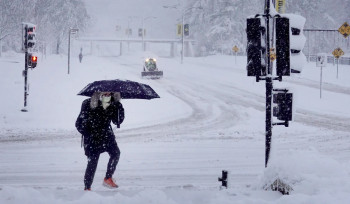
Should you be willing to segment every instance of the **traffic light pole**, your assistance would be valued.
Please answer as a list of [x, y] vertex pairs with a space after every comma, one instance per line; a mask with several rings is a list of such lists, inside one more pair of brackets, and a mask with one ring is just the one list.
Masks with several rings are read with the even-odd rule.
[[[252, 76], [256, 77], [256, 81], [265, 80], [266, 84], [266, 100], [265, 153], [265, 168], [268, 166], [271, 149], [272, 137], [272, 127], [276, 125], [283, 125], [288, 128], [288, 122], [292, 120], [293, 100], [293, 94], [287, 89], [273, 89], [273, 80], [277, 80], [282, 81], [282, 76], [290, 76], [291, 71], [290, 62], [290, 54], [291, 50], [290, 41], [290, 31], [293, 31], [293, 27], [290, 26], [290, 19], [286, 17], [282, 17], [279, 15], [270, 16], [270, 0], [265, 0], [264, 15], [256, 14], [253, 18], [251, 17], [247, 18], [247, 76]], [[274, 191], [279, 191], [283, 194], [288, 194], [293, 189], [278, 178], [271, 184], [267, 183], [264, 188], [266, 190], [270, 189]], [[272, 61], [277, 58], [276, 65], [276, 74], [273, 73], [273, 66]], [[303, 29], [294, 28], [294, 35], [297, 35]], [[277, 121], [285, 121], [273, 123], [272, 117], [277, 117]], [[270, 19], [273, 20], [271, 32], [270, 29]], [[306, 19], [301, 18], [301, 22]], [[270, 51], [270, 46], [273, 47]], [[276, 54], [274, 51], [276, 48]]]
[[23, 109], [20, 110], [23, 112], [27, 112], [28, 110], [26, 108], [27, 104], [28, 86], [28, 53], [28, 46], [27, 48], [28, 40], [28, 26], [26, 25], [24, 29], [25, 31], [24, 39], [24, 43], [25, 59], [25, 68], [23, 72], [24, 80], [24, 105]]
[[269, 27], [270, 19], [269, 21], [270, 15], [270, 0], [266, 0], [265, 3], [265, 10], [264, 14], [266, 22], [266, 57], [267, 66], [266, 87], [266, 119], [265, 148], [265, 167], [267, 167], [268, 162], [271, 148], [272, 130], [272, 114], [271, 116], [272, 108], [272, 93], [273, 87], [272, 70], [270, 60], [270, 31]]
[[24, 77], [24, 108], [20, 111], [25, 112], [29, 111], [26, 109], [27, 103], [28, 87], [27, 82], [28, 84], [28, 52], [26, 48], [25, 53], [25, 68], [23, 73]]

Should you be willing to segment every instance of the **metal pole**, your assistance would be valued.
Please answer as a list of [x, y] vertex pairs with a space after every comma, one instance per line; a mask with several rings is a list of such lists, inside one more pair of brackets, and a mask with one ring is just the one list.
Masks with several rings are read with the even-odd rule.
[[269, 59], [270, 53], [270, 46], [269, 21], [270, 15], [269, 17], [270, 7], [270, 2], [271, 1], [267, 0], [265, 2], [265, 8], [266, 28], [266, 55], [267, 67], [266, 88], [266, 128], [265, 149], [265, 167], [267, 167], [268, 162], [271, 148], [272, 128], [272, 118], [271, 113], [272, 107], [271, 109], [272, 101], [272, 88], [273, 90], [272, 75], [271, 77], [272, 72], [270, 62], [270, 57]]
[[144, 19], [142, 16], [142, 45], [143, 51], [145, 51], [144, 38]]
[[237, 64], [237, 52], [235, 52], [235, 64]]
[[25, 53], [25, 68], [23, 72], [24, 80], [24, 106], [22, 110], [21, 111], [23, 112], [27, 112], [26, 106], [27, 106], [28, 84], [28, 77], [27, 79], [28, 73], [28, 57], [27, 40], [27, 35], [28, 31], [27, 30], [27, 26], [25, 26], [24, 31], [25, 31], [24, 38], [24, 45], [22, 45], [24, 49]]
[[272, 97], [272, 92], [273, 86], [272, 79], [271, 77], [267, 77], [266, 80], [266, 131], [265, 150], [265, 167], [267, 167], [268, 162], [271, 148], [272, 132], [272, 118], [271, 113], [272, 107], [271, 109]]
[[310, 31], [308, 31], [308, 62], [310, 62]]
[[70, 74], [70, 41], [71, 33], [71, 29], [69, 29], [69, 37], [68, 41], [69, 39], [68, 44], [68, 74]]
[[130, 18], [129, 16], [128, 23], [128, 29], [127, 33], [128, 41], [128, 53], [130, 49], [130, 44], [129, 40], [130, 34]]
[[182, 29], [181, 33], [182, 37], [182, 44], [181, 59], [181, 64], [183, 64], [184, 54], [184, 11], [182, 14]]
[[320, 78], [320, 100], [322, 97], [322, 69], [323, 71], [322, 67], [323, 68], [321, 65]]
[[337, 58], [337, 80], [338, 78], [338, 70], [339, 58]]
[[123, 53], [123, 43], [124, 42], [120, 41], [120, 57]]
[[2, 55], [2, 40], [0, 35], [0, 58]]
[[27, 103], [28, 87], [28, 52], [26, 48], [25, 55], [25, 62], [24, 79], [24, 108], [20, 111], [25, 112], [27, 112], [26, 105], [27, 107]]

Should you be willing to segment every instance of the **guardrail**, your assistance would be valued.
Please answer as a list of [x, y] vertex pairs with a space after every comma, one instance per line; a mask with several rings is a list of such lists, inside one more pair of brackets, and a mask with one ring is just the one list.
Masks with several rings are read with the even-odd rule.
[[[339, 64], [346, 65], [350, 65], [350, 57], [340, 57], [339, 60]], [[327, 56], [327, 62], [330, 63], [335, 64], [337, 63], [337, 59], [333, 56]], [[316, 55], [309, 55], [310, 59], [309, 61], [314, 62], [316, 62]], [[246, 53], [244, 52], [237, 52], [237, 56], [246, 56]], [[211, 55], [215, 55], [216, 53], [207, 53], [207, 52], [201, 56]], [[229, 54], [231, 55], [235, 55], [235, 53], [233, 52]], [[308, 57], [308, 55], [304, 55], [306, 56], [307, 59]], [[216, 52], [218, 53], [220, 52]]]
[[[348, 65], [350, 65], [350, 57], [340, 57], [339, 60], [339, 64]], [[327, 56], [327, 62], [330, 63], [335, 64], [337, 63], [337, 59], [333, 56]], [[309, 61], [316, 62], [316, 55], [310, 55]], [[308, 57], [307, 55], [306, 57]]]

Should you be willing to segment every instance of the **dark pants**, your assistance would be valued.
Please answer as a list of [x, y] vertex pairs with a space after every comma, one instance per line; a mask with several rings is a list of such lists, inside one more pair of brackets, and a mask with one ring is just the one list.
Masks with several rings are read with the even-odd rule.
[[[86, 158], [88, 158], [88, 162], [87, 167], [85, 173], [84, 180], [85, 188], [91, 188], [91, 187], [97, 167], [100, 154], [95, 154], [97, 155], [90, 155]], [[115, 145], [113, 145], [107, 149], [107, 151], [110, 157], [107, 167], [107, 170], [105, 178], [111, 178], [114, 173], [120, 157], [120, 152], [119, 148], [115, 142]]]

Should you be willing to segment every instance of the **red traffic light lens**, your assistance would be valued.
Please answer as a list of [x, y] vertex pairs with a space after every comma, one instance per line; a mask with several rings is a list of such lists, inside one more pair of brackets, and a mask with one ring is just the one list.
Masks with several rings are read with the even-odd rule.
[[32, 56], [32, 61], [35, 62], [37, 61], [37, 57], [36, 56]]

